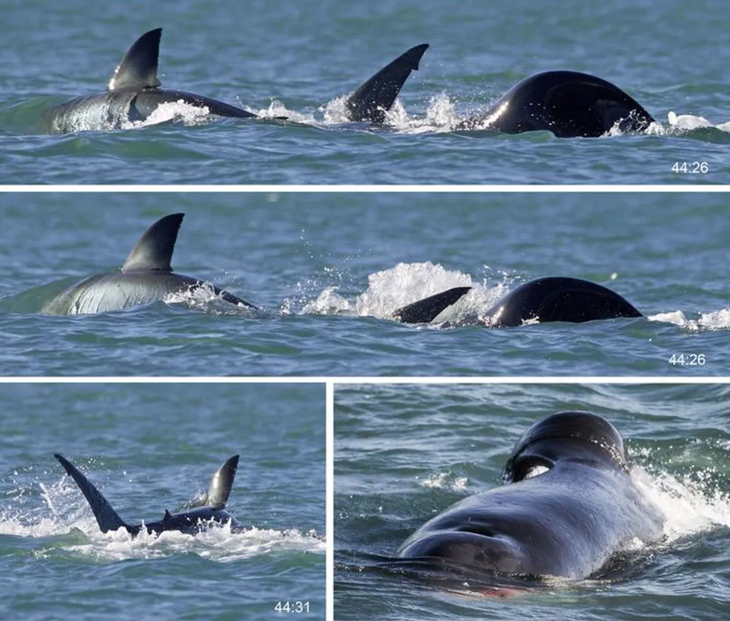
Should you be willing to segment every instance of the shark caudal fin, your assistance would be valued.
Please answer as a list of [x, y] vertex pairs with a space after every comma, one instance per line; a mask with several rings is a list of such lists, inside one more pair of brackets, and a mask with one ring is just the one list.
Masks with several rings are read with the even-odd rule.
[[162, 28], [157, 28], [146, 33], [139, 37], [129, 49], [114, 73], [108, 84], [108, 91], [118, 91], [134, 89], [155, 88], [161, 86], [157, 75], [158, 67], [159, 50]]
[[234, 455], [227, 460], [218, 470], [213, 476], [208, 491], [203, 497], [196, 501], [189, 507], [207, 507], [214, 509], [221, 510], [225, 508], [235, 477], [239, 460], [239, 455]]
[[388, 65], [379, 71], [355, 91], [346, 102], [346, 107], [349, 119], [356, 122], [365, 122], [380, 123], [384, 122], [386, 112], [391, 108], [403, 85], [413, 70], [418, 70], [421, 58], [429, 46], [428, 44], [422, 44], [412, 48], [394, 60]]
[[129, 530], [128, 526], [119, 516], [104, 497], [92, 483], [70, 462], [58, 453], [53, 455], [61, 464], [64, 468], [67, 474], [72, 477], [80, 489], [90, 506], [102, 533], [116, 530], [122, 527]]
[[135, 245], [123, 265], [122, 272], [128, 272], [137, 270], [172, 271], [171, 261], [179, 229], [185, 214], [179, 213], [169, 215], [162, 218], [149, 227]]
[[429, 323], [434, 319], [444, 310], [455, 303], [471, 290], [471, 287], [457, 287], [431, 296], [396, 310], [393, 315], [396, 320], [405, 323]]

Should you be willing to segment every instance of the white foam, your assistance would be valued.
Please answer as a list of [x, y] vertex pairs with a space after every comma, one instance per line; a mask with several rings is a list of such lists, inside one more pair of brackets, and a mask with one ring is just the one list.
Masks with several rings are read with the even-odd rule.
[[368, 289], [353, 298], [347, 298], [340, 294], [338, 286], [327, 287], [312, 301], [305, 304], [300, 312], [304, 314], [337, 314], [374, 317], [391, 320], [396, 310], [414, 302], [455, 287], [473, 287], [468, 293], [434, 319], [433, 324], [446, 324], [485, 323], [483, 313], [508, 291], [507, 283], [489, 286], [475, 282], [470, 275], [457, 271], [447, 270], [439, 264], [424, 262], [420, 263], [401, 263], [392, 268], [368, 275]]
[[426, 488], [439, 489], [449, 489], [453, 491], [462, 491], [466, 489], [467, 479], [466, 477], [455, 477], [451, 472], [447, 472], [443, 473], [438, 473], [418, 481], [419, 485]]
[[206, 106], [200, 107], [187, 103], [181, 99], [175, 102], [168, 102], [160, 104], [147, 118], [141, 121], [123, 121], [121, 124], [121, 129], [132, 129], [156, 125], [171, 122], [181, 123], [187, 126], [203, 125], [212, 121], [210, 111]]
[[698, 319], [689, 319], [681, 310], [673, 311], [651, 315], [647, 317], [648, 320], [653, 321], [669, 323], [676, 325], [690, 332], [723, 330], [730, 328], [730, 309], [722, 309], [718, 311], [713, 311], [706, 313], [701, 313]]
[[349, 121], [346, 105], [346, 103], [350, 95], [343, 95], [345, 96], [338, 97], [328, 102], [319, 108], [323, 115], [323, 123], [326, 125], [334, 125], [348, 123]]
[[89, 541], [82, 544], [67, 546], [67, 550], [102, 560], [115, 561], [144, 558], [161, 558], [179, 554], [194, 554], [218, 562], [229, 562], [273, 553], [302, 552], [325, 554], [326, 544], [323, 538], [313, 531], [304, 533], [295, 529], [282, 530], [252, 527], [239, 532], [232, 532], [229, 524], [212, 527], [193, 536], [176, 531], [166, 531], [159, 534], [151, 534], [144, 531], [134, 537], [123, 529], [103, 534], [97, 530], [87, 534]]
[[235, 305], [225, 301], [217, 294], [212, 284], [202, 282], [199, 286], [191, 287], [181, 291], [169, 293], [163, 298], [163, 302], [173, 305], [178, 304], [184, 305], [190, 308], [217, 315], [226, 314], [253, 316], [255, 314], [252, 308], [241, 305]]
[[305, 114], [289, 109], [281, 102], [275, 100], [271, 102], [268, 108], [259, 110], [255, 113], [259, 118], [270, 119], [284, 118], [289, 121], [305, 124], [316, 125], [317, 122], [313, 114]]
[[[653, 122], [645, 131], [645, 133], [658, 136], [675, 135], [683, 135], [694, 130], [712, 128], [725, 132], [730, 132], [730, 122], [714, 124], [704, 117], [690, 114], [679, 114], [672, 111], [668, 112], [667, 126], [657, 121]], [[622, 132], [618, 130], [611, 135], [620, 135]]]
[[349, 301], [338, 293], [338, 287], [326, 287], [318, 296], [315, 300], [304, 305], [301, 312], [305, 314], [335, 315], [344, 314], [354, 314], [353, 308]]

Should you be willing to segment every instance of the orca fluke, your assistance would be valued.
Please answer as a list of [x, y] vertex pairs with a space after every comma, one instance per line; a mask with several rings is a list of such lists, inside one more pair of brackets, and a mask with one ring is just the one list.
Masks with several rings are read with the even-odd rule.
[[222, 524], [231, 523], [231, 530], [242, 530], [242, 528], [230, 514], [224, 509], [234, 481], [239, 459], [239, 455], [234, 455], [225, 462], [213, 476], [208, 492], [201, 501], [192, 505], [190, 509], [179, 513], [171, 513], [166, 510], [161, 521], [131, 525], [122, 520], [99, 490], [69, 461], [59, 454], [53, 454], [76, 483], [89, 504], [102, 534], [123, 528], [136, 537], [143, 529], [150, 533], [159, 533], [165, 531], [177, 531], [194, 535], [210, 526], [211, 522]]
[[421, 44], [410, 49], [375, 74], [356, 90], [345, 103], [348, 117], [351, 121], [360, 122], [382, 123], [385, 121], [386, 113], [390, 110], [406, 80], [414, 70], [418, 70], [421, 58], [429, 46], [428, 44]]
[[502, 486], [467, 497], [425, 523], [398, 548], [395, 556], [460, 570], [471, 576], [518, 576], [524, 578], [555, 576], [573, 579], [584, 579], [599, 572], [616, 553], [637, 541], [652, 543], [661, 539], [665, 518], [659, 509], [642, 493], [629, 474], [629, 465], [622, 438], [614, 426], [602, 417], [586, 412], [560, 412], [533, 424], [517, 443], [504, 469]]
[[[489, 327], [515, 327], [531, 321], [579, 323], [601, 319], [641, 317], [642, 313], [620, 295], [601, 285], [585, 280], [567, 277], [544, 277], [524, 283], [502, 298], [486, 312], [486, 322]], [[428, 323], [468, 292], [471, 287], [457, 287], [424, 299], [395, 311], [394, 318], [404, 323]]]
[[53, 107], [44, 113], [43, 118], [51, 132], [64, 133], [87, 129], [118, 129], [128, 122], [145, 121], [161, 104], [181, 102], [200, 108], [207, 108], [210, 114], [227, 117], [250, 118], [257, 115], [215, 99], [183, 91], [161, 89], [158, 74], [159, 47], [162, 29], [157, 28], [142, 35], [129, 49], [109, 82], [107, 92], [78, 97]]
[[456, 130], [490, 130], [513, 134], [541, 130], [551, 131], [556, 137], [600, 137], [616, 126], [622, 131], [644, 131], [655, 119], [635, 100], [610, 82], [588, 74], [570, 71], [549, 71], [529, 77], [517, 84], [486, 112], [478, 114], [460, 123]]
[[184, 214], [179, 213], [165, 216], [150, 226], [134, 246], [119, 272], [97, 274], [71, 286], [48, 302], [41, 311], [46, 314], [72, 315], [79, 314], [92, 314], [120, 310], [165, 299], [170, 294], [192, 291], [206, 286], [225, 302], [255, 310], [256, 307], [230, 293], [208, 284], [196, 278], [172, 272], [171, 259]]

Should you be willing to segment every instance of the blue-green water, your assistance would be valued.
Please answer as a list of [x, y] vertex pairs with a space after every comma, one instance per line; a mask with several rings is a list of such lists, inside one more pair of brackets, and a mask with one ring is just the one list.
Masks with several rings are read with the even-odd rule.
[[[322, 385], [100, 384], [1, 384], [3, 411], [0, 421], [0, 552], [3, 580], [0, 589], [0, 617], [7, 619], [201, 619], [273, 619], [278, 601], [309, 602], [310, 612], [297, 617], [323, 620], [325, 607], [325, 391]], [[172, 532], [132, 539], [123, 531], [100, 533], [85, 499], [52, 455], [57, 451], [74, 461], [128, 522], [160, 520], [166, 508], [172, 511], [206, 491], [212, 475], [227, 457], [239, 453], [241, 461], [227, 507], [245, 529], [238, 534], [225, 527], [213, 529], [195, 537]]]
[[[14, 0], [3, 4], [3, 26], [14, 38], [0, 53], [0, 183], [230, 183], [364, 183], [625, 183], [726, 182], [730, 90], [727, 85], [724, 45], [730, 21], [727, 3], [721, 0], [687, 3], [680, 0], [615, 0], [605, 3], [560, 0], [447, 4], [436, 0], [394, 0], [373, 4], [330, 0], [314, 3], [270, 1], [240, 2], [185, 0], [171, 5], [129, 0], [90, 15], [86, 3]], [[542, 71], [559, 69], [588, 72], [612, 81], [640, 102], [659, 122], [649, 135], [615, 136], [598, 139], [558, 139], [544, 132], [510, 136], [451, 131], [459, 121], [493, 102], [519, 80]], [[164, 27], [159, 70], [163, 86], [192, 91], [245, 107], [267, 119], [215, 122], [181, 106], [161, 117], [175, 121], [117, 131], [93, 131], [61, 136], [47, 136], [39, 122], [43, 110], [66, 99], [103, 90], [125, 51], [140, 34], [154, 27]], [[388, 129], [344, 122], [341, 98], [406, 49], [421, 43], [431, 43], [419, 69], [406, 83]], [[706, 162], [708, 173], [671, 172], [676, 162]], [[284, 114], [291, 122], [270, 120]]]
[[[529, 619], [628, 620], [632, 619], [709, 620], [725, 618], [730, 610], [730, 418], [728, 385], [516, 385], [335, 386], [335, 618], [342, 619]], [[568, 409], [591, 411], [608, 418], [622, 433], [634, 464], [632, 475], [639, 486], [666, 516], [663, 541], [637, 550], [601, 579], [551, 585], [505, 598], [480, 596], [463, 588], [453, 593], [395, 570], [385, 571], [382, 564], [410, 534], [430, 518], [466, 496], [499, 485], [501, 472], [515, 442], [531, 424], [551, 413]]]
[[[727, 375], [730, 365], [727, 343], [729, 297], [726, 264], [730, 235], [725, 194], [443, 193], [182, 194], [8, 193], [0, 196], [3, 224], [0, 234], [0, 335], [0, 367], [5, 375], [234, 375], [375, 376], [434, 375]], [[144, 230], [162, 214], [186, 212], [172, 264], [180, 272], [207, 280], [261, 307], [257, 315], [191, 297], [101, 315], [62, 317], [41, 315], [41, 306], [62, 288], [89, 275], [118, 268]], [[490, 330], [480, 325], [458, 325], [460, 319], [483, 310], [521, 282], [546, 275], [572, 276], [599, 282], [619, 292], [648, 317], [574, 324], [559, 323]], [[452, 322], [428, 327], [405, 326], [391, 320], [394, 309], [450, 287], [467, 284], [477, 289], [445, 318]], [[685, 354], [685, 367], [668, 363], [674, 354]]]

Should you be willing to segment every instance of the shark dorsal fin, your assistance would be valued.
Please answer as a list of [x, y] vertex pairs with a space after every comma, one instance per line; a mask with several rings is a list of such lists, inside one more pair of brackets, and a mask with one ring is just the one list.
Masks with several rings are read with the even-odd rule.
[[165, 216], [152, 225], [148, 229], [136, 243], [122, 267], [122, 272], [127, 272], [140, 270], [163, 271], [172, 271], [171, 261], [179, 229], [185, 214], [179, 213]]
[[54, 454], [54, 456], [61, 464], [64, 468], [67, 474], [72, 477], [80, 489], [90, 506], [102, 533], [119, 529], [123, 527], [129, 530], [129, 526], [123, 521], [100, 492], [74, 465], [59, 454]]
[[201, 506], [205, 506], [214, 509], [224, 509], [228, 499], [235, 477], [239, 459], [239, 455], [234, 455], [223, 464], [213, 476], [207, 493], [200, 503]]
[[166, 509], [162, 520], [163, 522], [163, 524], [167, 521], [171, 519], [171, 515], [169, 511], [169, 510]]
[[157, 76], [159, 51], [162, 28], [157, 28], [146, 33], [139, 37], [127, 52], [110, 80], [108, 86], [108, 91], [118, 91], [132, 89], [155, 88], [160, 86], [160, 82]]

